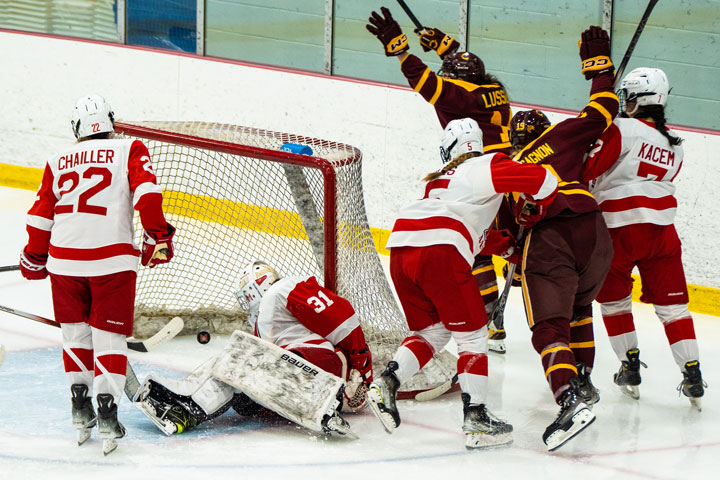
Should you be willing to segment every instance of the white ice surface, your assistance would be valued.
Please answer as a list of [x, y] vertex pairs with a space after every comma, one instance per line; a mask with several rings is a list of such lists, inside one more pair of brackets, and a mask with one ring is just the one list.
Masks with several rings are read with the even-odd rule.
[[[540, 440], [545, 427], [553, 420], [557, 410], [544, 380], [539, 357], [531, 347], [518, 292], [513, 288], [507, 310], [508, 354], [490, 356], [490, 410], [514, 424], [514, 444], [508, 448], [490, 451], [466, 451], [461, 431], [462, 411], [458, 392], [430, 402], [399, 401], [402, 424], [392, 435], [387, 435], [369, 410], [347, 417], [360, 439], [324, 438], [281, 420], [248, 420], [230, 412], [183, 435], [166, 437], [124, 398], [119, 414], [129, 434], [109, 457], [102, 456], [100, 442], [94, 435], [83, 447], [77, 447], [70, 421], [69, 391], [62, 368], [59, 329], [0, 312], [0, 341], [8, 351], [0, 372], [0, 480], [26, 478], [61, 479], [94, 478], [98, 480], [133, 479], [231, 478], [305, 480], [358, 478], [403, 479], [447, 478], [552, 479], [717, 479], [720, 473], [720, 409], [715, 392], [720, 386], [720, 318], [694, 314], [704, 376], [709, 385], [700, 413], [675, 391], [682, 377], [672, 359], [664, 333], [650, 306], [634, 304], [640, 340], [641, 357], [650, 367], [642, 370], [641, 400], [634, 401], [622, 395], [611, 381], [618, 366], [599, 316], [595, 318], [597, 351], [593, 381], [601, 392], [601, 402], [595, 406], [596, 423], [555, 453], [548, 453]], [[178, 338], [150, 353], [130, 353], [130, 361], [141, 378], [150, 373], [180, 378], [207, 357], [219, 351], [228, 337], [214, 336], [208, 345], [201, 345], [192, 337]], [[33, 201], [33, 192], [0, 188], [0, 219], [4, 228], [0, 240], [0, 265], [14, 264], [25, 241], [25, 212]], [[49, 281], [27, 282], [16, 272], [0, 273], [0, 304], [52, 318]]]

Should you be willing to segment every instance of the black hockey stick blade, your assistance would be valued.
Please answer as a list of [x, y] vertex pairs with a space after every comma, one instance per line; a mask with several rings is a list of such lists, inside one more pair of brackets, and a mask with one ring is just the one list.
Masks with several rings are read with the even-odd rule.
[[[495, 308], [491, 314], [487, 325], [493, 325], [498, 329], [504, 329], [504, 311], [507, 301], [515, 270], [516, 270], [517, 264], [513, 263], [508, 266], [508, 271], [505, 278], [505, 282], [503, 290], [498, 300]], [[520, 225], [516, 242], [519, 245], [525, 234], [525, 230], [523, 226]]]
[[616, 71], [615, 78], [615, 86], [622, 77], [636, 46], [648, 20], [653, 9], [659, 0], [650, 0], [632, 38], [628, 46], [621, 62]]
[[413, 13], [409, 7], [405, 2], [404, 0], [397, 0], [402, 9], [403, 9], [413, 23], [416, 27], [420, 31], [424, 30], [424, 27]]
[[[129, 400], [133, 401], [133, 400], [140, 385], [134, 370], [129, 362], [127, 362], [126, 379], [124, 391]], [[29, 319], [34, 321], [59, 328], [60, 328], [60, 324], [58, 322], [36, 315], [21, 311], [2, 305], [0, 305], [0, 311], [1, 311]]]
[[0, 266], [0, 272], [17, 271], [21, 270], [20, 269], [19, 265], [9, 265], [7, 266]]

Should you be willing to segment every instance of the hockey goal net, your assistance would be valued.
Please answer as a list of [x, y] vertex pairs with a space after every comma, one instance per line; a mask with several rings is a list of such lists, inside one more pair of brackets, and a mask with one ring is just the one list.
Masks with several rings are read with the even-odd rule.
[[[116, 133], [141, 140], [148, 146], [159, 184], [163, 187], [164, 209], [168, 219], [177, 229], [174, 239], [175, 255], [172, 262], [151, 269], [141, 268], [138, 273], [134, 335], [139, 338], [150, 337], [174, 316], [181, 316], [185, 322], [184, 334], [203, 332], [229, 333], [237, 329], [249, 330], [247, 307], [239, 303], [234, 294], [240, 271], [253, 260], [261, 259], [273, 265], [282, 276], [315, 274], [328, 287], [349, 300], [359, 316], [379, 374], [409, 330], [388, 284], [374, 244], [365, 211], [361, 171], [362, 152], [349, 145], [302, 136], [225, 124], [169, 121], [116, 123]], [[443, 351], [406, 386], [403, 391], [426, 390], [446, 382], [455, 373], [455, 357]], [[309, 147], [308, 155], [285, 151], [292, 145]], [[136, 230], [140, 235], [142, 228], [136, 217]]]

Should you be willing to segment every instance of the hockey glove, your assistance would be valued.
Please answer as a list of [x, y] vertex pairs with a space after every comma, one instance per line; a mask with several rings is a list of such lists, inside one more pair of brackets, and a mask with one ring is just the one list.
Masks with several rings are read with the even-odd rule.
[[174, 227], [168, 223], [168, 232], [164, 235], [153, 235], [145, 231], [142, 249], [141, 265], [152, 268], [159, 264], [168, 263], [174, 255], [174, 249], [172, 241], [175, 231]]
[[419, 41], [424, 52], [428, 52], [433, 50], [442, 58], [448, 54], [454, 53], [460, 46], [459, 42], [452, 37], [435, 28], [431, 28], [423, 27], [423, 30], [415, 29], [414, 32], [420, 36]]
[[518, 250], [516, 241], [509, 229], [497, 230], [490, 229], [485, 237], [485, 242], [480, 252], [481, 254], [490, 255], [497, 255], [512, 263], [517, 263], [518, 257]]
[[513, 213], [518, 224], [528, 229], [532, 227], [545, 217], [550, 202], [535, 202], [531, 196], [521, 193], [514, 205], [513, 209]]
[[610, 58], [610, 41], [607, 32], [600, 27], [596, 26], [592, 26], [581, 34], [581, 39], [578, 44], [582, 67], [582, 71], [587, 81], [602, 73], [609, 72], [613, 72], [613, 64]]
[[48, 276], [48, 272], [46, 268], [47, 259], [47, 255], [43, 256], [30, 253], [26, 246], [21, 253], [19, 262], [20, 272], [25, 279], [32, 280], [42, 280]]
[[366, 25], [367, 30], [378, 38], [384, 47], [386, 56], [397, 56], [405, 52], [409, 49], [408, 41], [406, 36], [402, 31], [396, 20], [394, 20], [389, 10], [385, 7], [381, 7], [382, 17], [377, 12], [373, 11], [369, 20], [370, 24]]
[[349, 360], [350, 368], [358, 371], [362, 378], [365, 385], [369, 385], [373, 380], [372, 357], [368, 347], [366, 347], [359, 351], [354, 351], [349, 354]]

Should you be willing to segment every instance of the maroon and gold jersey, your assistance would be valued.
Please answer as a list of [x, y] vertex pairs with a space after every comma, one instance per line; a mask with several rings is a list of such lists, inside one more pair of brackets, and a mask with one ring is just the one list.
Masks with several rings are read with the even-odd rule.
[[402, 61], [401, 68], [411, 87], [434, 107], [440, 123], [444, 129], [451, 120], [469, 117], [477, 121], [483, 133], [484, 153], [498, 152], [509, 153], [510, 148], [509, 125], [512, 114], [505, 89], [498, 83], [479, 85], [461, 80], [442, 78], [438, 76], [416, 56], [410, 54]]
[[613, 74], [600, 74], [593, 79], [589, 103], [577, 117], [567, 119], [546, 129], [541, 136], [530, 143], [514, 157], [515, 161], [544, 165], [551, 169], [558, 179], [559, 185], [558, 195], [550, 207], [546, 219], [555, 216], [564, 210], [580, 213], [599, 210], [598, 204], [588, 189], [583, 176], [584, 162], [592, 145], [612, 123], [618, 111], [618, 100], [613, 90]]

